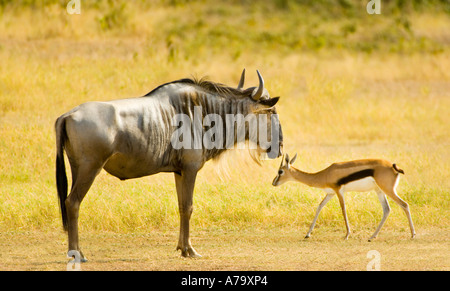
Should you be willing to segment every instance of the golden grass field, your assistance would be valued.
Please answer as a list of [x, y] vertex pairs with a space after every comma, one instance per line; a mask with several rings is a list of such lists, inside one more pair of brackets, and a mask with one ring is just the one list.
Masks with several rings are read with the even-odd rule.
[[247, 69], [246, 87], [257, 85], [256, 69], [260, 70], [271, 96], [282, 96], [276, 107], [283, 127], [285, 152], [299, 155], [295, 166], [303, 170], [316, 172], [334, 162], [362, 158], [383, 158], [396, 163], [406, 171], [397, 188], [399, 196], [409, 203], [418, 238], [410, 240], [407, 220], [401, 208], [388, 198], [392, 211], [375, 243], [366, 241], [381, 220], [382, 210], [375, 193], [349, 193], [346, 198], [348, 217], [354, 235], [344, 242], [345, 227], [338, 201], [334, 199], [325, 207], [309, 240], [303, 240], [324, 193], [295, 182], [274, 188], [271, 183], [278, 169], [279, 159], [257, 165], [244, 153], [229, 153], [218, 162], [208, 162], [197, 178], [191, 227], [192, 244], [204, 258], [192, 260], [182, 259], [176, 249], [179, 222], [173, 174], [163, 174], [122, 182], [102, 171], [82, 203], [80, 214], [80, 244], [89, 261], [81, 267], [86, 270], [366, 270], [368, 250], [378, 250], [382, 257], [382, 270], [450, 270], [450, 151], [450, 19], [447, 5], [420, 8], [386, 6], [381, 15], [368, 15], [358, 1], [346, 1], [352, 10], [334, 6], [326, 10], [285, 1], [275, 1], [260, 5], [254, 2], [227, 1], [224, 5], [209, 5], [211, 1], [164, 1], [136, 2], [114, 1], [82, 2], [81, 15], [68, 15], [64, 1], [50, 1], [45, 6], [36, 0], [28, 6], [0, 1], [0, 173], [0, 270], [66, 270], [67, 238], [62, 229], [55, 183], [55, 146], [54, 123], [57, 117], [83, 102], [142, 96], [161, 83], [195, 75], [236, 87], [243, 67]]

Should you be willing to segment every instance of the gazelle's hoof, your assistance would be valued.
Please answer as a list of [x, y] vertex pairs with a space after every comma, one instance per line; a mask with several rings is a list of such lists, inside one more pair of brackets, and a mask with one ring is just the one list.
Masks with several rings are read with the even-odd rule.
[[368, 241], [368, 242], [372, 242], [375, 238], [376, 240], [376, 236], [373, 236], [369, 238]]

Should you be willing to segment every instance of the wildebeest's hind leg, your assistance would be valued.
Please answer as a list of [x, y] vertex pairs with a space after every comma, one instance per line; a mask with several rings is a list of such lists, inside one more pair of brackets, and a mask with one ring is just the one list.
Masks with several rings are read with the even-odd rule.
[[81, 251], [79, 246], [78, 227], [79, 208], [82, 201], [102, 167], [100, 166], [87, 163], [80, 166], [78, 166], [71, 164], [72, 168], [73, 178], [72, 188], [69, 195], [66, 200], [65, 204], [67, 211], [68, 225], [68, 229], [69, 251], [74, 250], [79, 251], [81, 258], [81, 262], [85, 262], [87, 261]]
[[178, 199], [180, 220], [180, 228], [179, 241], [177, 246], [177, 250], [181, 250], [181, 255], [184, 257], [189, 257], [193, 258], [197, 257], [201, 257], [194, 249], [191, 244], [189, 236], [190, 229], [189, 228], [189, 223], [191, 215], [193, 211], [193, 193], [197, 171], [183, 171], [181, 176], [175, 172], [175, 179]]

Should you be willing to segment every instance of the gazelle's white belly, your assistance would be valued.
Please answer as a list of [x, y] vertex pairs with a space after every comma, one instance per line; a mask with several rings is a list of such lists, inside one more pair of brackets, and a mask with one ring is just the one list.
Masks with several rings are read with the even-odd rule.
[[375, 181], [373, 177], [370, 176], [362, 179], [350, 182], [342, 186], [342, 190], [345, 192], [351, 191], [364, 192], [374, 190], [377, 186]]

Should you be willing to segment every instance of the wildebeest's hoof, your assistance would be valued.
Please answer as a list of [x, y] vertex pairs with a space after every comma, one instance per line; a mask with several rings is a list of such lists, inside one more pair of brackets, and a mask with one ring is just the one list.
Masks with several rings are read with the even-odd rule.
[[194, 248], [190, 246], [188, 247], [182, 247], [178, 246], [177, 249], [177, 250], [181, 250], [181, 256], [183, 257], [194, 258], [198, 258], [202, 257], [201, 255], [196, 252]]
[[88, 262], [87, 258], [85, 257], [81, 251], [73, 250], [69, 250], [67, 256], [69, 258], [73, 258], [73, 260], [69, 262], [74, 263], [83, 263]]

